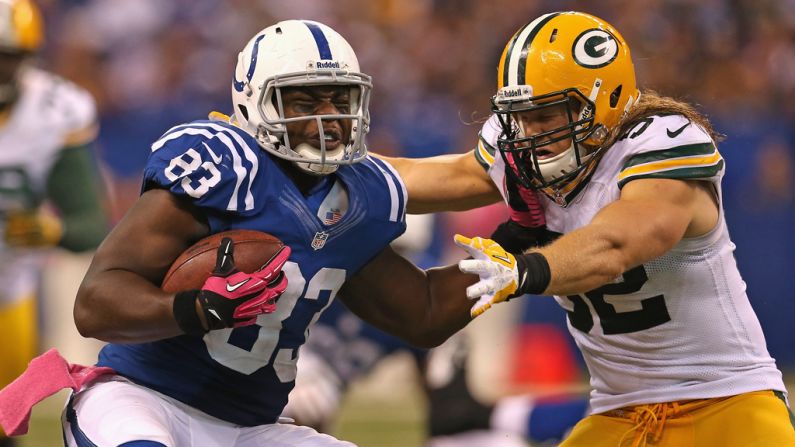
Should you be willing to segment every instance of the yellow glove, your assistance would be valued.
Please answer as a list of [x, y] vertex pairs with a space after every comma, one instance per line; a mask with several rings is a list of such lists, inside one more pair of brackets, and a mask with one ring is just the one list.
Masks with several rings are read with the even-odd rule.
[[40, 209], [38, 210], [28, 210], [12, 211], [6, 214], [5, 230], [4, 238], [7, 245], [15, 247], [47, 247], [57, 245], [60, 241], [63, 234], [63, 228], [60, 219], [52, 213]]
[[459, 261], [459, 268], [462, 272], [476, 274], [481, 278], [478, 282], [468, 287], [466, 292], [469, 299], [477, 300], [470, 311], [473, 318], [488, 310], [494, 304], [504, 301], [517, 291], [519, 283], [519, 275], [516, 258], [502, 248], [499, 244], [492, 240], [479, 237], [469, 238], [456, 234], [454, 238], [455, 243], [469, 254], [474, 259], [467, 259]]

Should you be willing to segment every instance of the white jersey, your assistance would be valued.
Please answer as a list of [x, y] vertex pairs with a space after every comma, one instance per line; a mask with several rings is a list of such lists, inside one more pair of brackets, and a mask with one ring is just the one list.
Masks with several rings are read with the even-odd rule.
[[[20, 95], [5, 121], [0, 123], [0, 217], [11, 211], [34, 210], [45, 201], [47, 178], [62, 148], [86, 142], [96, 131], [96, 114], [94, 102], [88, 93], [62, 78], [35, 68], [24, 68], [20, 75]], [[0, 292], [0, 304], [34, 292], [37, 281], [37, 256], [32, 250], [6, 248], [3, 242], [4, 219], [0, 219], [0, 281], [4, 285]]]
[[[626, 272], [612, 283], [581, 295], [554, 297], [568, 313], [568, 326], [584, 357], [591, 376], [593, 414], [630, 405], [726, 396], [758, 390], [772, 389], [785, 392], [782, 376], [768, 352], [762, 330], [746, 294], [746, 285], [738, 271], [721, 204], [719, 221], [713, 230], [703, 236], [684, 239], [664, 255]], [[646, 118], [605, 152], [584, 188], [563, 207], [540, 194], [549, 230], [564, 234], [588, 224], [599, 210], [619, 199], [622, 186], [635, 179], [658, 178], [701, 180], [710, 182], [721, 200], [720, 182], [724, 172], [724, 163], [708, 133], [679, 114]], [[476, 156], [508, 200], [504, 160], [494, 149], [500, 132], [499, 124], [493, 116], [483, 127]]]

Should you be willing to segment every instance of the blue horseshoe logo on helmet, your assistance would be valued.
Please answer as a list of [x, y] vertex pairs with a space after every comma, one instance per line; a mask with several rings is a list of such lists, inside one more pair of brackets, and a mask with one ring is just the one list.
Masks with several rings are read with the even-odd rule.
[[[266, 36], [263, 34], [256, 38], [252, 52], [250, 65], [246, 77], [248, 82], [250, 81], [256, 68], [258, 53], [258, 48], [260, 41]], [[233, 85], [234, 89], [238, 92], [243, 92], [244, 87], [246, 82], [242, 81], [238, 81], [236, 78], [236, 72], [233, 76]]]

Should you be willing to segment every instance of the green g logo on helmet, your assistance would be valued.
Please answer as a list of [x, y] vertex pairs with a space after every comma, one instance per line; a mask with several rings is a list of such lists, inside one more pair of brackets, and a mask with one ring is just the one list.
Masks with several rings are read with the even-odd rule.
[[598, 68], [603, 67], [611, 63], [618, 56], [618, 43], [614, 36], [602, 29], [590, 29], [580, 34], [575, 40], [572, 49], [573, 57], [577, 64], [586, 68]]

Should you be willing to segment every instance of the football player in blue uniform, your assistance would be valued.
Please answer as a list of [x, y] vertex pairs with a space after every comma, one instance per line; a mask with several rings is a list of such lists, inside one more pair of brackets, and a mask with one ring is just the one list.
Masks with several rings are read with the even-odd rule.
[[[234, 115], [175, 126], [152, 145], [140, 198], [99, 249], [81, 285], [74, 310], [77, 327], [83, 335], [110, 342], [101, 352], [98, 365], [112, 367], [118, 374], [96, 382], [72, 396], [64, 414], [64, 436], [69, 446], [107, 445], [142, 446], [324, 446], [351, 445], [305, 427], [277, 423], [295, 379], [298, 348], [306, 341], [310, 326], [338, 294], [348, 307], [368, 322], [418, 346], [436, 346], [471, 320], [465, 288], [477, 279], [453, 266], [422, 271], [394, 252], [388, 244], [405, 230], [406, 191], [401, 179], [388, 163], [368, 156], [364, 142], [369, 123], [370, 76], [360, 73], [357, 59], [350, 45], [332, 29], [317, 22], [290, 20], [268, 27], [253, 37], [239, 55], [232, 88]], [[234, 270], [234, 247], [227, 240], [220, 245], [217, 269], [201, 289], [168, 294], [158, 287], [171, 263], [191, 244], [208, 235], [232, 229], [248, 229], [271, 233], [289, 246], [258, 272], [247, 274]]]

